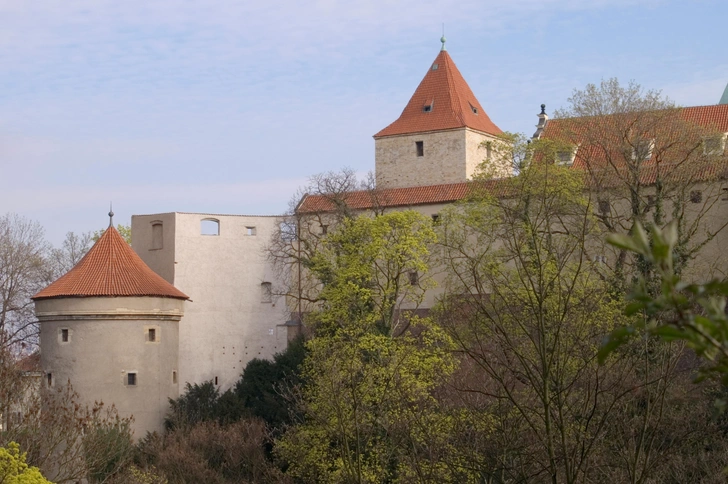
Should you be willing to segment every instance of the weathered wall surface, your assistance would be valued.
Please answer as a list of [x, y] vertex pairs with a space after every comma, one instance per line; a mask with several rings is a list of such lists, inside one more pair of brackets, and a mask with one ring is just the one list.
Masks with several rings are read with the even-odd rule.
[[[132, 217], [133, 248], [151, 268], [161, 274], [173, 274], [172, 283], [191, 298], [180, 326], [180, 383], [198, 383], [209, 380], [216, 381], [221, 390], [227, 389], [238, 380], [247, 362], [254, 358], [271, 358], [275, 353], [285, 350], [287, 343], [287, 329], [284, 325], [289, 316], [283, 297], [267, 296], [265, 282], [274, 287], [281, 286], [265, 255], [265, 249], [280, 220], [278, 217], [175, 213], [137, 216]], [[165, 222], [165, 243], [169, 235], [173, 242], [161, 249], [152, 249], [152, 223], [155, 219]], [[203, 220], [216, 220], [219, 224], [219, 235], [202, 235], [201, 224]], [[167, 233], [167, 220], [172, 219], [173, 230]]]
[[[393, 188], [455, 183], [463, 182], [471, 178], [475, 169], [487, 156], [486, 149], [481, 143], [496, 138], [465, 128], [446, 131], [387, 137], [375, 140], [375, 152], [376, 180], [378, 188]], [[423, 156], [418, 156], [416, 142], [423, 142]]]
[[[68, 298], [36, 301], [36, 314], [41, 323], [41, 364], [44, 375], [44, 384], [48, 384], [49, 373], [53, 386], [62, 385], [69, 381], [88, 406], [99, 400], [108, 405], [114, 404], [122, 417], [134, 416], [133, 428], [136, 438], [141, 438], [149, 431], [161, 431], [168, 406], [168, 399], [179, 397], [178, 379], [174, 376], [178, 369], [178, 326], [185, 302], [177, 299], [148, 297], [125, 297], [99, 298]], [[128, 385], [128, 373], [136, 373], [136, 385]], [[155, 328], [155, 341], [149, 341], [149, 328]], [[68, 329], [68, 341], [63, 342], [62, 329]]]

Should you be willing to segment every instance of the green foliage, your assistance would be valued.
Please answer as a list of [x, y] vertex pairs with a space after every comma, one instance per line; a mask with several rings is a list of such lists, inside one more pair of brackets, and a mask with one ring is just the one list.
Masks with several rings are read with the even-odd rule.
[[300, 385], [301, 381], [300, 375], [301, 367], [306, 354], [306, 350], [303, 338], [299, 337], [289, 342], [286, 350], [274, 356], [273, 361], [258, 359], [251, 360], [247, 365], [240, 379], [233, 388], [233, 393], [237, 396], [238, 400], [249, 413], [264, 420], [270, 429], [280, 429], [286, 424], [290, 423], [292, 409], [289, 392]]
[[432, 394], [441, 379], [453, 371], [455, 363], [450, 353], [451, 340], [428, 318], [419, 318], [401, 309], [401, 301], [419, 302], [426, 281], [411, 285], [410, 272], [424, 273], [428, 270], [429, 244], [435, 240], [430, 220], [414, 211], [388, 213], [375, 218], [361, 217], [346, 220], [326, 238], [309, 268], [322, 284], [319, 309], [308, 318], [315, 328], [314, 337], [306, 343], [307, 351], [302, 373], [304, 384], [298, 403], [303, 418], [277, 441], [275, 452], [288, 466], [287, 473], [306, 482], [409, 482], [418, 475], [436, 482], [448, 481], [445, 470], [436, 460], [422, 457], [431, 446], [429, 430], [438, 429], [446, 436], [448, 425], [436, 412], [437, 403]]
[[14, 442], [10, 442], [6, 447], [0, 447], [0, 482], [7, 484], [42, 484], [46, 483], [51, 484], [51, 481], [46, 480], [41, 474], [38, 468], [29, 466], [26, 462], [26, 453], [20, 453], [20, 449], [18, 444]]
[[169, 399], [170, 410], [165, 420], [165, 429], [172, 430], [176, 428], [187, 428], [204, 421], [219, 420], [221, 416], [219, 403], [220, 399], [220, 392], [216, 385], [211, 380], [200, 384], [186, 384], [185, 391], [178, 399]]
[[[310, 260], [307, 267], [319, 280], [322, 288], [319, 294], [320, 310], [314, 312], [307, 321], [317, 333], [330, 335], [352, 324], [364, 325], [385, 335], [399, 334], [408, 328], [407, 313], [400, 311], [401, 305], [406, 302], [416, 306], [421, 302], [424, 292], [431, 284], [424, 276], [428, 270], [429, 245], [436, 240], [430, 219], [414, 211], [391, 212], [374, 218], [363, 216], [343, 220], [340, 226], [326, 237], [318, 251]], [[415, 274], [418, 280], [412, 285], [411, 274]]]
[[664, 229], [651, 225], [649, 234], [636, 222], [631, 235], [611, 235], [607, 241], [615, 246], [640, 256], [655, 269], [659, 283], [659, 289], [656, 294], [649, 286], [644, 277], [640, 278], [628, 297], [630, 301], [625, 310], [626, 315], [642, 315], [635, 324], [615, 329], [602, 345], [599, 355], [602, 362], [617, 349], [633, 337], [645, 332], [667, 342], [683, 341], [708, 363], [703, 373], [717, 375], [724, 384], [728, 384], [728, 319], [726, 315], [726, 299], [728, 295], [728, 281], [716, 279], [703, 284], [686, 282], [676, 273], [674, 265], [675, 249], [678, 242], [678, 231], [675, 223], [668, 224]]
[[114, 412], [112, 417], [102, 414], [102, 409], [98, 408], [88, 425], [81, 442], [90, 480], [97, 483], [106, 482], [123, 472], [131, 461], [134, 449], [129, 419], [122, 419]]

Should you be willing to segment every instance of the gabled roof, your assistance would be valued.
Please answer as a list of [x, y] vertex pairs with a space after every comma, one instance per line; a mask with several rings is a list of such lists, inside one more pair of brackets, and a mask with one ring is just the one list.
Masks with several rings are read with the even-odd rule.
[[180, 299], [190, 299], [186, 295], [177, 289], [148, 267], [126, 242], [114, 227], [110, 226], [89, 251], [70, 271], [31, 298], [35, 300], [54, 298], [75, 297], [126, 297], [137, 296], [164, 297]]
[[[485, 182], [468, 182], [415, 187], [407, 187], [367, 191], [354, 191], [339, 197], [349, 208], [361, 210], [365, 209], [402, 207], [431, 204], [449, 203], [464, 199], [475, 191], [482, 190], [494, 196], [507, 196], [511, 186], [508, 178], [489, 180]], [[712, 161], [676, 169], [668, 165], [661, 168], [660, 178], [667, 181], [682, 179], [687, 176], [694, 181], [728, 178], [728, 158], [724, 157]], [[728, 132], [728, 105], [712, 105], [683, 108], [674, 112], [684, 121], [717, 132]], [[602, 170], [597, 172], [586, 169], [585, 160], [598, 161], [598, 156], [579, 156], [579, 150], [583, 153], [590, 148], [581, 145], [571, 169], [584, 171], [587, 185], [603, 187], [619, 184], [619, 176], [612, 170]], [[336, 205], [331, 196], [321, 195], [305, 195], [297, 208], [298, 213], [311, 213], [333, 211]], [[582, 122], [569, 125], [563, 120], [555, 119], [548, 122], [543, 134], [545, 138], [559, 139], [574, 127], [579, 128], [585, 126]], [[640, 184], [647, 185], [655, 183], [658, 173], [658, 166], [646, 162], [640, 171]], [[608, 122], [603, 118], [594, 118], [591, 122], [598, 124]], [[570, 133], [566, 136], [579, 138], [579, 133]], [[578, 144], [578, 139], [570, 140]]]
[[[488, 193], [502, 195], [507, 187], [501, 178], [475, 183], [469, 182], [400, 188], [383, 189], [370, 191], [364, 190], [350, 192], [342, 196], [342, 200], [350, 208], [355, 210], [377, 208], [386, 208], [455, 202], [463, 199], [477, 191], [482, 190]], [[305, 195], [298, 206], [297, 213], [308, 213], [325, 212], [334, 210], [336, 205], [330, 196], [322, 195]]]
[[[608, 166], [607, 158], [608, 154], [611, 162], [611, 169], [627, 169], [627, 166], [615, 166], [623, 156], [619, 153], [625, 142], [623, 138], [627, 129], [646, 130], [643, 136], [646, 141], [652, 140], [666, 147], [678, 160], [689, 159], [695, 142], [701, 142], [701, 137], [711, 133], [728, 133], [728, 105], [707, 105], [672, 109], [641, 113], [627, 113], [596, 117], [553, 119], [548, 121], [540, 138], [563, 141], [578, 146], [572, 168], [593, 171]], [[703, 159], [700, 166], [683, 166], [682, 170], [693, 175], [697, 173], [709, 174], [714, 172], [715, 167], [703, 166], [707, 163], [723, 165], [720, 161]], [[649, 173], [656, 160], [654, 154], [651, 159], [647, 160], [641, 164], [642, 174]], [[670, 160], [661, 160], [664, 170], [668, 169]], [[723, 173], [722, 165], [718, 172]]]
[[[374, 139], [382, 137], [467, 127], [482, 132], [495, 135], [502, 134], [501, 130], [491, 121], [457, 68], [447, 51], [442, 50], [433, 63], [398, 119], [374, 135]], [[430, 106], [429, 111], [425, 111], [425, 106]]]

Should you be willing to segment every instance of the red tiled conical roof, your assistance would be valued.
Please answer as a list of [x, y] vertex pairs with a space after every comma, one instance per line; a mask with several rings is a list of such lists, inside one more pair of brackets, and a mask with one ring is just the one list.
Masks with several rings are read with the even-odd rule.
[[[387, 127], [375, 134], [373, 138], [467, 127], [478, 131], [496, 135], [503, 132], [492, 122], [476, 98], [447, 52], [443, 50], [438, 55], [398, 119]], [[429, 111], [425, 111], [425, 106], [430, 106]]]
[[125, 241], [114, 227], [110, 226], [89, 251], [69, 272], [33, 296], [33, 300], [69, 297], [96, 297], [137, 296], [166, 297], [180, 299], [188, 299], [188, 297], [149, 268]]

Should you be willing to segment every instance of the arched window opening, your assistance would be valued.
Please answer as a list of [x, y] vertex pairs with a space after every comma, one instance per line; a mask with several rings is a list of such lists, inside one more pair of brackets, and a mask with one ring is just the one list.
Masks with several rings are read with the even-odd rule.
[[201, 222], [201, 235], [206, 235], [219, 236], [220, 232], [220, 224], [219, 220], [215, 219], [203, 219]]
[[161, 221], [153, 221], [152, 224], [152, 250], [158, 250], [163, 248], [163, 225]]
[[261, 303], [272, 303], [272, 282], [261, 282]]

